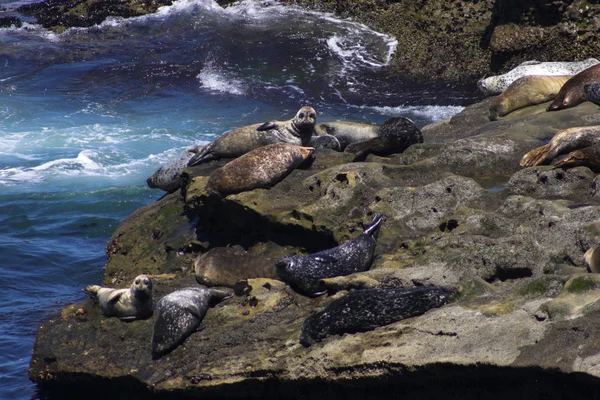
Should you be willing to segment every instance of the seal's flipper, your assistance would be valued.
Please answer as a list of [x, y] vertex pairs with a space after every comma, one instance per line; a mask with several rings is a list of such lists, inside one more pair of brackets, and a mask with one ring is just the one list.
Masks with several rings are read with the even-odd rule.
[[101, 287], [98, 285], [90, 285], [85, 288], [81, 290], [92, 297], [97, 297], [98, 292]]
[[345, 149], [345, 152], [349, 152], [355, 154], [354, 162], [364, 161], [373, 148], [378, 145], [382, 143], [381, 137], [377, 137], [366, 141], [353, 143], [349, 144]]
[[255, 129], [258, 131], [265, 131], [274, 129], [278, 126], [273, 122], [266, 122]]
[[188, 148], [187, 150], [192, 153], [195, 153], [195, 155], [191, 157], [187, 164], [188, 167], [192, 167], [211, 160], [216, 159], [216, 158], [212, 153], [212, 142], [204, 146], [195, 148], [196, 149]]
[[374, 237], [377, 238], [378, 233], [382, 222], [384, 218], [383, 214], [379, 213], [377, 214], [376, 214], [371, 223], [364, 229], [363, 233]]
[[206, 327], [206, 325], [200, 324], [196, 329], [195, 331], [196, 333], [201, 331], [205, 329]]
[[325, 264], [333, 264], [337, 261], [335, 257], [326, 255], [319, 255], [314, 257], [314, 260], [320, 263]]
[[114, 291], [114, 292], [110, 294], [107, 300], [107, 303], [110, 304], [115, 304], [119, 301], [121, 297], [124, 292], [122, 291]]
[[520, 162], [520, 166], [524, 167], [528, 167], [545, 164], [546, 162], [546, 157], [548, 153], [551, 149], [551, 144], [549, 143], [534, 149], [525, 154]]

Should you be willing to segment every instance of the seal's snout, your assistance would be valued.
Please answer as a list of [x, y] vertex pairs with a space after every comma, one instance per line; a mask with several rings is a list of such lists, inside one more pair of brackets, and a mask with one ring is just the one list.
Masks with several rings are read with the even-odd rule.
[[275, 266], [276, 272], [279, 277], [283, 279], [285, 279], [289, 274], [290, 267], [292, 266], [293, 262], [292, 260], [289, 260], [285, 258], [280, 258], [282, 259], [277, 260]]
[[154, 184], [154, 183], [152, 179], [152, 177], [148, 177], [150, 178], [147, 178], [146, 182], [148, 187], [153, 188], [153, 189], [158, 187]]

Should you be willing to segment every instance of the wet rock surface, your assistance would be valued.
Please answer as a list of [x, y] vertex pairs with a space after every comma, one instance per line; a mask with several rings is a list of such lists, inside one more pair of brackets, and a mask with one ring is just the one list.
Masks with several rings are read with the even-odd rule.
[[[92, 299], [66, 308], [38, 329], [29, 375], [50, 398], [84, 387], [96, 387], [99, 393], [126, 393], [145, 398], [157, 396], [325, 398], [334, 395], [358, 398], [368, 393], [391, 398], [399, 392], [427, 397], [476, 398], [485, 393], [497, 398], [518, 393], [531, 398], [598, 391], [600, 349], [595, 338], [600, 314], [600, 279], [587, 271], [583, 253], [600, 241], [600, 204], [595, 173], [584, 167], [562, 170], [546, 166], [521, 169], [517, 163], [527, 151], [548, 141], [556, 131], [572, 126], [595, 125], [600, 119], [600, 108], [589, 102], [560, 112], [544, 112], [545, 104], [520, 110], [497, 122], [487, 121], [488, 100], [469, 107], [449, 120], [423, 128], [424, 142], [390, 158], [370, 155], [366, 162], [350, 163], [352, 155], [322, 150], [275, 186], [221, 197], [205, 189], [209, 174], [229, 160], [211, 162], [182, 171], [184, 187], [133, 213], [121, 223], [108, 243], [104, 284], [124, 288], [141, 272], [153, 278], [155, 302], [176, 289], [196, 285], [198, 262], [237, 294], [209, 309], [203, 321], [204, 329], [189, 336], [182, 345], [158, 360], [152, 360], [150, 346], [155, 316], [130, 323], [103, 316]], [[298, 342], [304, 320], [350, 290], [417, 287], [436, 284], [457, 292], [448, 305], [367, 332], [332, 335], [306, 349]], [[385, 215], [370, 271], [323, 280], [329, 294], [314, 298], [304, 297], [278, 279], [269, 265], [281, 255], [315, 253], [357, 237], [377, 212]], [[232, 274], [244, 279], [237, 285]]]

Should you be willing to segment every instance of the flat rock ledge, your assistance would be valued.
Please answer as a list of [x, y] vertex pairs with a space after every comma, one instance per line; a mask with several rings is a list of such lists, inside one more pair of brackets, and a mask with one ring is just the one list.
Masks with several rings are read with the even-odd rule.
[[[297, 398], [362, 398], [366, 396], [469, 399], [490, 398], [590, 398], [600, 393], [600, 276], [586, 271], [583, 254], [600, 241], [600, 179], [588, 168], [560, 170], [545, 166], [522, 169], [517, 163], [526, 152], [550, 140], [557, 130], [578, 126], [600, 124], [600, 108], [588, 102], [574, 108], [550, 113], [544, 111], [547, 104], [526, 108], [494, 123], [486, 120], [490, 99], [469, 107], [451, 119], [423, 127], [424, 142], [389, 158], [370, 156], [365, 163], [352, 163], [350, 154], [322, 151], [271, 189], [260, 189], [220, 198], [204, 190], [209, 173], [228, 160], [212, 162], [183, 171], [184, 187], [133, 213], [121, 223], [107, 245], [104, 284], [126, 288], [137, 274], [148, 273], [154, 281], [155, 303], [168, 292], [195, 284], [194, 260], [209, 251], [213, 270], [227, 267], [226, 262], [255, 267], [287, 253], [306, 254], [328, 248], [358, 235], [376, 212], [385, 214], [371, 271], [327, 280], [328, 294], [314, 299], [299, 295], [269, 272], [236, 286], [237, 295], [210, 309], [203, 322], [205, 329], [190, 336], [180, 347], [158, 360], [151, 360], [150, 347], [154, 317], [129, 323], [103, 316], [91, 299], [67, 307], [39, 327], [28, 376], [37, 383], [43, 396], [57, 399], [85, 389], [87, 397], [168, 398], [190, 397]], [[350, 290], [374, 287], [411, 287], [423, 285], [440, 285], [457, 290], [453, 300], [445, 306], [368, 332], [331, 336], [305, 349], [298, 342], [304, 319]]]

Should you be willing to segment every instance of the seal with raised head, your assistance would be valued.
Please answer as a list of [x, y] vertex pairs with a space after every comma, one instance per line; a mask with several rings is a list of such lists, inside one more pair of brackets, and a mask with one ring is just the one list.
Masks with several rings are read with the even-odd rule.
[[282, 280], [291, 285], [294, 289], [307, 296], [317, 296], [325, 293], [326, 289], [320, 281], [322, 279], [345, 275], [368, 270], [373, 262], [378, 233], [383, 219], [383, 214], [377, 214], [372, 221], [359, 236], [331, 249], [304, 256], [285, 256], [278, 259], [276, 263], [276, 273]]
[[571, 152], [554, 164], [554, 168], [560, 168], [564, 169], [573, 168], [581, 166], [584, 166], [589, 168], [595, 172], [600, 172], [600, 143], [595, 144], [595, 145], [579, 149]]
[[278, 143], [257, 148], [217, 169], [211, 173], [206, 186], [207, 190], [219, 193], [224, 195], [262, 188], [269, 188], [279, 182], [311, 155], [314, 149], [285, 143]]
[[223, 289], [190, 287], [178, 290], [164, 296], [157, 304], [157, 316], [154, 323], [151, 349], [153, 359], [157, 359], [170, 352], [182, 343], [193, 333], [202, 329], [201, 323], [210, 306], [214, 306], [219, 302], [232, 296], [232, 291]]
[[312, 107], [304, 106], [298, 111], [293, 119], [286, 121], [273, 121], [260, 124], [255, 124], [235, 129], [226, 133], [222, 136], [207, 145], [199, 146], [194, 150], [197, 154], [190, 159], [187, 166], [192, 166], [215, 159], [224, 158], [235, 158], [240, 156], [260, 147], [277, 143], [287, 143], [302, 146], [307, 146], [313, 134], [317, 113]]
[[584, 87], [587, 83], [595, 82], [600, 80], [600, 65], [594, 65], [575, 75], [566, 82], [556, 96], [553, 102], [547, 107], [547, 111], [554, 111], [573, 107], [588, 100]]
[[588, 83], [584, 85], [584, 90], [588, 99], [588, 100], [597, 105], [600, 105], [600, 78], [598, 82], [594, 82]]
[[521, 167], [528, 167], [549, 164], [558, 156], [562, 154], [566, 154], [577, 149], [588, 147], [600, 142], [600, 125], [593, 126], [575, 127], [558, 131], [553, 137], [548, 144], [541, 146], [530, 151], [524, 155], [520, 163]]
[[196, 154], [194, 147], [189, 147], [177, 156], [159, 168], [152, 176], [147, 179], [147, 185], [151, 188], [157, 188], [167, 192], [171, 193], [179, 189], [183, 183], [179, 173], [181, 169], [186, 167], [190, 159]]
[[489, 112], [489, 118], [493, 121], [508, 114], [513, 111], [525, 107], [542, 103], [554, 99], [562, 87], [573, 75], [544, 76], [540, 75], [523, 76], [516, 80], [499, 96], [490, 103]]
[[117, 317], [124, 320], [150, 317], [153, 313], [152, 308], [152, 281], [147, 275], [139, 275], [134, 280], [130, 288], [122, 289], [117, 289], [102, 287], [98, 285], [88, 285], [83, 291], [93, 297], [97, 298], [101, 310], [107, 317]]
[[306, 347], [331, 335], [339, 335], [345, 333], [352, 333], [369, 331], [408, 318], [420, 315], [431, 309], [440, 307], [447, 303], [451, 298], [453, 291], [442, 287], [418, 287], [409, 289], [370, 289], [356, 290], [339, 299], [335, 300], [322, 311], [312, 315], [305, 320], [303, 324], [299, 343]]
[[505, 74], [485, 78], [478, 81], [477, 86], [485, 95], [489, 96], [502, 93], [509, 85], [519, 78], [530, 75], [574, 75], [592, 66], [600, 63], [600, 61], [590, 58], [583, 61], [567, 62], [550, 62], [526, 61]]
[[378, 136], [367, 141], [351, 143], [346, 147], [344, 151], [355, 154], [354, 161], [363, 161], [371, 153], [381, 156], [385, 156], [402, 152], [412, 145], [420, 143], [423, 143], [423, 135], [419, 128], [415, 125], [413, 121], [405, 117], [394, 117], [385, 121], [378, 129]]

